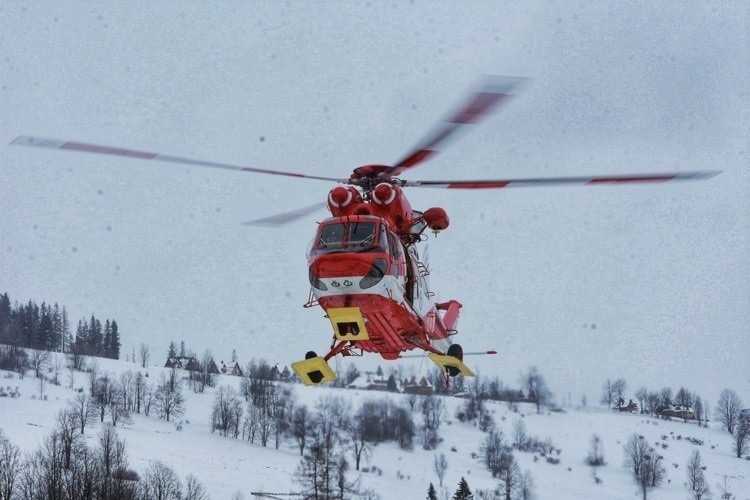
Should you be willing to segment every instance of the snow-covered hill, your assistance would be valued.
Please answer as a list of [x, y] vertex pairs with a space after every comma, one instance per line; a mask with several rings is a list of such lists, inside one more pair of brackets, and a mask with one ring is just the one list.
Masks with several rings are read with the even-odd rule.
[[[329, 344], [329, 327], [319, 310], [301, 308], [309, 295], [305, 251], [320, 214], [276, 230], [244, 227], [241, 222], [324, 200], [329, 184], [5, 146], [22, 134], [106, 144], [168, 154], [326, 176], [344, 176], [363, 163], [398, 161], [483, 73], [529, 77], [532, 83], [503, 110], [408, 176], [412, 179], [474, 179], [720, 169], [723, 173], [707, 182], [614, 187], [457, 192], [413, 189], [408, 194], [415, 209], [444, 206], [452, 225], [429, 244], [432, 280], [441, 301], [454, 298], [463, 303], [458, 340], [468, 350], [498, 349], [498, 357], [471, 360], [472, 367], [513, 384], [528, 365], [541, 366], [556, 395], [596, 400], [602, 381], [623, 376], [630, 386], [687, 386], [708, 399], [729, 384], [750, 402], [749, 176], [748, 155], [750, 60], [748, 2], [592, 2], [505, 1], [435, 2], [422, 0], [301, 2], [256, 1], [193, 2], [137, 0], [107, 3], [84, 1], [0, 2], [0, 290], [15, 300], [65, 304], [73, 324], [90, 314], [118, 320], [126, 354], [145, 341], [153, 350], [183, 340], [200, 352], [209, 347], [219, 356], [262, 357], [286, 365]], [[381, 362], [376, 356], [366, 356], [363, 366]]]
[[[537, 414], [532, 406], [521, 404], [514, 410], [505, 403], [488, 403], [494, 423], [507, 440], [513, 440], [515, 424], [521, 419], [528, 435], [543, 441], [549, 439], [556, 450], [548, 455], [560, 463], [551, 463], [538, 453], [513, 452], [521, 468], [532, 475], [536, 499], [640, 499], [638, 488], [625, 469], [624, 444], [632, 433], [639, 433], [663, 456], [667, 479], [662, 486], [650, 492], [650, 498], [682, 500], [689, 497], [686, 487], [686, 463], [693, 450], [699, 450], [706, 468], [705, 475], [714, 494], [725, 476], [738, 500], [750, 498], [750, 461], [733, 457], [730, 435], [715, 428], [700, 428], [694, 424], [660, 420], [639, 415], [614, 413], [598, 407], [569, 408]], [[279, 449], [221, 436], [210, 431], [211, 411], [218, 388], [208, 388], [202, 395], [185, 388], [186, 412], [180, 419], [181, 427], [154, 416], [132, 415], [132, 421], [118, 424], [117, 433], [126, 443], [130, 468], [140, 474], [153, 461], [162, 461], [174, 469], [183, 482], [190, 473], [206, 486], [213, 499], [232, 498], [239, 490], [247, 500], [253, 491], [278, 492], [299, 491], [293, 475], [300, 460], [297, 444], [290, 440], [283, 441]], [[498, 484], [481, 462], [480, 448], [486, 435], [475, 426], [459, 422], [455, 415], [464, 400], [454, 397], [445, 397], [446, 413], [438, 432], [442, 441], [435, 450], [425, 451], [417, 440], [413, 451], [404, 451], [394, 444], [377, 445], [362, 466], [371, 472], [349, 472], [350, 480], [359, 479], [361, 488], [376, 492], [383, 499], [425, 499], [429, 483], [439, 484], [433, 465], [435, 454], [445, 454], [449, 465], [442, 484], [451, 496], [463, 476], [473, 490], [495, 488]], [[62, 386], [46, 385], [43, 398], [39, 399], [39, 384], [31, 374], [19, 380], [14, 373], [0, 372], [0, 385], [19, 391], [19, 397], [0, 397], [0, 426], [6, 437], [26, 451], [34, 451], [55, 427], [55, 417], [81, 389], [88, 391], [88, 373], [76, 372], [71, 391], [65, 370]], [[319, 399], [335, 395], [344, 398], [355, 409], [367, 400], [389, 397], [406, 406], [408, 396], [350, 389], [310, 388], [293, 385], [295, 405], [307, 405], [311, 410]], [[145, 372], [153, 384], [166, 369], [155, 366], [143, 370], [131, 363], [97, 359], [100, 376], [108, 372], [116, 381], [127, 370]], [[584, 464], [594, 434], [601, 437], [606, 465], [597, 469], [601, 484], [595, 483], [589, 467]], [[86, 430], [86, 440], [94, 448], [101, 425], [97, 424]], [[239, 378], [221, 375], [216, 385], [238, 387]], [[421, 425], [421, 416], [414, 414], [414, 422]]]

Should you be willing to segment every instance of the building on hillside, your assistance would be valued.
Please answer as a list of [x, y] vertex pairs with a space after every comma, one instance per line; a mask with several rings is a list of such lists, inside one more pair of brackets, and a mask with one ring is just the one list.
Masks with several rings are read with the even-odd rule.
[[624, 401], [620, 400], [615, 408], [617, 410], [621, 412], [625, 412], [636, 413], [638, 410], [638, 405], [630, 398], [628, 404], [624, 404]]
[[426, 395], [432, 395], [434, 392], [434, 388], [433, 384], [426, 379], [423, 375], [417, 383], [416, 378], [413, 376], [410, 380], [405, 380], [403, 387], [403, 393], [407, 394]]
[[183, 369], [187, 371], [200, 371], [200, 365], [194, 357], [190, 356], [176, 356], [174, 357], [168, 357], [168, 358], [164, 366], [168, 368], [174, 368]]
[[670, 404], [661, 406], [656, 409], [656, 415], [666, 418], [679, 418], [685, 420], [695, 420], [695, 414], [693, 409], [688, 406], [680, 405], [672, 405]]
[[238, 362], [232, 363], [228, 363], [228, 364], [221, 360], [221, 366], [220, 370], [222, 374], [237, 376], [243, 376], [243, 372]]
[[367, 372], [364, 377], [361, 375], [357, 377], [349, 384], [346, 387], [350, 389], [356, 389], [377, 391], [390, 392], [398, 392], [398, 389], [395, 383], [389, 384], [388, 380], [382, 377], [374, 376], [372, 372]]
[[208, 363], [207, 369], [208, 373], [215, 374], [221, 374], [215, 362], [212, 357]]
[[284, 382], [286, 382], [291, 381], [293, 377], [293, 373], [291, 371], [288, 366], [284, 366], [283, 370], [279, 372], [277, 368], [278, 375], [277, 373], [277, 380]]

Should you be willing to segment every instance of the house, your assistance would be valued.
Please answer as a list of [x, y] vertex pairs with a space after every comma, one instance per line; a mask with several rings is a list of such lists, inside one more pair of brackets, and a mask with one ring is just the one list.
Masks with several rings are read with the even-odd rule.
[[200, 364], [194, 357], [190, 356], [176, 356], [174, 357], [168, 357], [168, 358], [164, 366], [168, 368], [174, 368], [183, 369], [187, 371], [200, 371]]
[[638, 405], [630, 398], [627, 405], [624, 404], [624, 401], [621, 400], [615, 408], [621, 412], [637, 413], [638, 409]]
[[426, 377], [422, 376], [418, 383], [414, 375], [411, 379], [404, 382], [403, 391], [406, 394], [426, 395], [430, 395], [434, 393], [434, 388], [433, 384], [428, 381]]
[[350, 389], [357, 389], [378, 391], [391, 392], [397, 392], [395, 381], [389, 386], [388, 380], [382, 377], [374, 376], [371, 372], [367, 372], [365, 377], [359, 376], [350, 383], [346, 387]]
[[666, 418], [680, 418], [684, 420], [695, 420], [695, 415], [694, 411], [690, 407], [682, 405], [673, 405], [670, 404], [661, 406], [656, 409], [656, 415]]
[[221, 373], [213, 359], [211, 359], [208, 363], [207, 369], [208, 373], [215, 374], [219, 374]]
[[220, 370], [222, 374], [237, 376], [243, 376], [242, 370], [237, 362], [228, 364], [221, 360], [221, 368]]

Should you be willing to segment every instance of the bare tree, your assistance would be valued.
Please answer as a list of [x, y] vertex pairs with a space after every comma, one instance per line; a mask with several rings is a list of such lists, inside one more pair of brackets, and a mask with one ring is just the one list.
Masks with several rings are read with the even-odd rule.
[[483, 461], [491, 473], [493, 478], [497, 477], [507, 465], [508, 457], [510, 453], [509, 447], [504, 444], [502, 434], [492, 429], [484, 439], [480, 449]]
[[695, 419], [698, 425], [702, 427], [702, 422], [704, 418], [705, 410], [703, 401], [700, 397], [696, 395], [693, 404], [693, 408]]
[[87, 395], [83, 393], [79, 393], [69, 405], [69, 410], [74, 417], [81, 434], [83, 434], [87, 425], [94, 422], [97, 414], [96, 408], [92, 399]]
[[16, 485], [16, 481], [22, 469], [22, 463], [20, 449], [14, 444], [10, 442], [0, 430], [0, 500], [12, 500], [14, 498], [14, 489]]
[[167, 376], [162, 372], [153, 397], [156, 404], [156, 408], [160, 415], [168, 421], [173, 417], [179, 417], [184, 412], [184, 398], [182, 394], [180, 382], [176, 374], [176, 370], [172, 369]]
[[442, 487], [444, 478], [448, 467], [448, 462], [446, 457], [444, 453], [435, 454], [433, 463], [435, 472], [438, 477], [439, 481], [439, 486]]
[[592, 468], [592, 474], [596, 480], [597, 477], [596, 472], [597, 468], [606, 464], [604, 457], [602, 441], [598, 435], [594, 434], [591, 439], [591, 446], [584, 462]]
[[31, 354], [30, 358], [31, 368], [33, 369], [35, 378], [39, 378], [41, 373], [44, 368], [46, 368], [50, 361], [50, 353], [46, 351], [42, 350], [31, 350]]
[[238, 423], [241, 419], [242, 411], [242, 405], [235, 389], [228, 386], [221, 386], [218, 390], [215, 399], [212, 414], [212, 432], [218, 430], [222, 436], [227, 436], [232, 431], [238, 427]]
[[539, 372], [537, 366], [531, 366], [528, 371], [522, 374], [521, 379], [522, 385], [526, 391], [528, 399], [536, 405], [537, 413], [541, 413], [541, 406], [548, 403], [552, 398], [552, 394], [548, 388], [545, 379]]
[[429, 395], [422, 399], [421, 404], [421, 409], [424, 425], [424, 436], [423, 447], [427, 450], [431, 450], [436, 448], [439, 440], [438, 431], [445, 413], [445, 405], [442, 396]]
[[690, 458], [686, 464], [687, 481], [686, 486], [690, 490], [693, 500], [702, 500], [710, 497], [710, 489], [706, 481], [704, 473], [704, 466], [699, 452], [696, 448], [693, 452]]
[[640, 409], [641, 414], [645, 413], [646, 402], [648, 395], [648, 391], [645, 386], [641, 386], [635, 391], [635, 396], [639, 403]]
[[114, 426], [105, 425], [99, 435], [99, 447], [96, 453], [99, 464], [101, 468], [100, 481], [100, 497], [105, 500], [109, 499], [114, 500], [126, 498], [126, 494], [129, 490], [123, 476], [123, 472], [127, 470], [127, 461], [125, 453], [125, 446], [124, 441], [119, 440], [116, 432]]
[[158, 461], [151, 464], [146, 471], [141, 481], [142, 487], [142, 497], [155, 500], [181, 500], [181, 485], [179, 479], [174, 470], [161, 462]]
[[141, 343], [139, 349], [139, 358], [141, 362], [141, 366], [145, 369], [150, 359], [150, 349], [145, 343]]
[[649, 490], [660, 485], [664, 480], [666, 472], [662, 463], [663, 457], [657, 454], [654, 449], [648, 446], [644, 437], [637, 434], [631, 434], [625, 446], [626, 465], [641, 489], [643, 500], [647, 500], [647, 494]]
[[604, 384], [602, 390], [602, 394], [600, 402], [603, 404], [606, 404], [608, 409], [611, 408], [615, 400], [615, 395], [614, 384], [611, 379], [607, 379]]
[[355, 469], [359, 472], [361, 460], [363, 455], [367, 456], [370, 452], [371, 448], [367, 438], [366, 420], [362, 416], [360, 412], [357, 412], [354, 417], [353, 421], [347, 426], [347, 433], [349, 438], [349, 442], [355, 459]]
[[694, 396], [691, 391], [683, 387], [681, 387], [678, 391], [675, 397], [676, 399], [676, 404], [683, 407], [682, 414], [684, 423], [687, 422], [688, 413], [686, 410], [693, 407], [694, 401]]
[[720, 394], [716, 409], [717, 420], [720, 422], [727, 432], [734, 435], [734, 429], [742, 409], [742, 401], [734, 390], [728, 389], [724, 389]]
[[[307, 406], [303, 405], [295, 408], [292, 418], [291, 433], [298, 445], [301, 457], [304, 453], [307, 439], [311, 432], [311, 427], [312, 423]], [[355, 421], [355, 426], [357, 425]]]
[[734, 437], [734, 448], [737, 458], [741, 458], [742, 455], [747, 452], [748, 448], [750, 448], [750, 418], [739, 418], [735, 426], [733, 435]]
[[614, 381], [613, 386], [615, 401], [618, 407], [622, 406], [625, 402], [624, 397], [626, 392], [627, 384], [623, 378], [619, 378]]
[[54, 357], [52, 364], [52, 377], [51, 381], [54, 385], [59, 386], [60, 384], [60, 375], [62, 371], [62, 360], [60, 355]]
[[608, 408], [612, 408], [613, 406], [618, 407], [624, 404], [624, 398], [627, 385], [624, 379], [620, 378], [615, 380], [607, 379], [603, 385], [602, 396], [600, 402], [607, 405]]
[[99, 377], [99, 365], [98, 361], [94, 358], [92, 358], [89, 363], [88, 369], [89, 387], [89, 394], [91, 397], [95, 397], [97, 389], [97, 385]]
[[46, 388], [47, 381], [46, 377], [43, 375], [37, 378], [37, 387], [39, 391], [39, 398], [40, 400], [44, 400]]
[[209, 500], [209, 496], [203, 484], [199, 482], [197, 478], [191, 474], [189, 474], [186, 479], [185, 492], [184, 496], [184, 500]]
[[66, 470], [70, 469], [73, 450], [81, 436], [78, 427], [78, 422], [76, 416], [71, 408], [67, 408], [57, 414], [57, 431], [60, 437], [60, 441], [62, 446], [63, 462], [63, 466]]

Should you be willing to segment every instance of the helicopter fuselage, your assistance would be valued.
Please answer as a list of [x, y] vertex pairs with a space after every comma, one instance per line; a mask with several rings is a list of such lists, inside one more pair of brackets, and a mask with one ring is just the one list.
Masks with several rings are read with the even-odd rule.
[[366, 352], [376, 352], [386, 359], [397, 359], [403, 352], [418, 348], [443, 353], [450, 343], [449, 338], [457, 320], [460, 305], [456, 300], [437, 305], [427, 283], [428, 269], [420, 260], [414, 243], [404, 243], [401, 236], [392, 229], [387, 218], [376, 215], [345, 215], [329, 218], [320, 223], [314, 240], [308, 253], [309, 274], [313, 297], [326, 312], [331, 321], [336, 340], [349, 340], [351, 345]]

